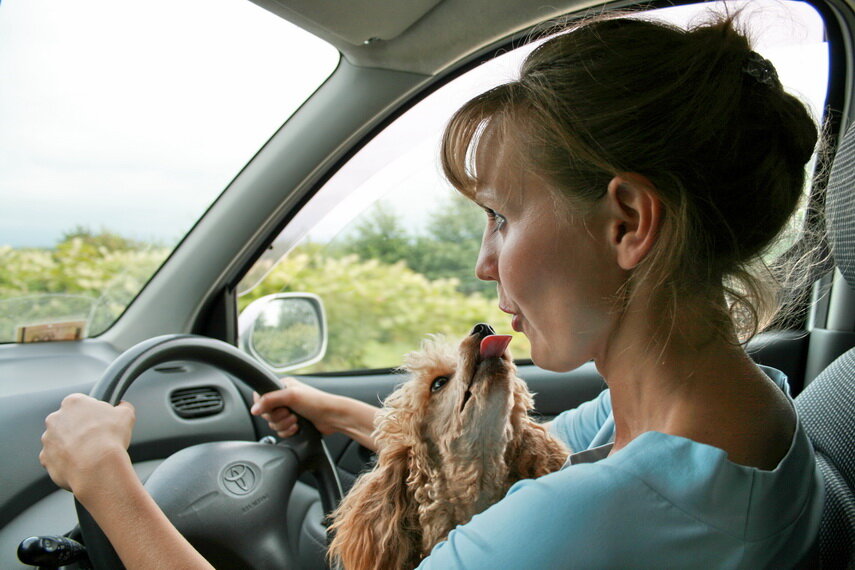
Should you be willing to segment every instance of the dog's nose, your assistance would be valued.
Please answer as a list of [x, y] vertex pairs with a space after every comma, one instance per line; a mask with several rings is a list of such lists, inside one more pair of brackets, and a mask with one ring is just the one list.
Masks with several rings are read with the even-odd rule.
[[482, 338], [491, 335], [495, 334], [494, 329], [489, 325], [485, 323], [478, 323], [473, 329], [471, 333], [473, 335], [477, 335]]

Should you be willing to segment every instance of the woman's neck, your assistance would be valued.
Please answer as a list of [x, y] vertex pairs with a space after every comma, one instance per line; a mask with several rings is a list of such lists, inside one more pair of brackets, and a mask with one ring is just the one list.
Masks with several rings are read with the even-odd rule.
[[[773, 465], [786, 450], [794, 423], [791, 406], [784, 395], [753, 362], [737, 342], [713, 333], [696, 312], [687, 311], [676, 317], [670, 331], [653, 330], [658, 320], [649, 311], [626, 311], [609, 341], [608, 350], [596, 363], [610, 389], [616, 429], [614, 451], [619, 450], [642, 433], [653, 431], [684, 437], [725, 449], [732, 460], [758, 466]], [[763, 446], [772, 443], [769, 453], [757, 453]], [[768, 435], [758, 435], [764, 430], [771, 430]]]

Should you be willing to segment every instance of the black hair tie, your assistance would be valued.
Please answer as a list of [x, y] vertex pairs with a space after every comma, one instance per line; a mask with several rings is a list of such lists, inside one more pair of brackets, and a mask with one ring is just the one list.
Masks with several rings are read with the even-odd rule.
[[752, 50], [746, 58], [745, 62], [742, 69], [745, 73], [761, 84], [771, 86], [780, 86], [780, 81], [777, 73], [771, 62]]

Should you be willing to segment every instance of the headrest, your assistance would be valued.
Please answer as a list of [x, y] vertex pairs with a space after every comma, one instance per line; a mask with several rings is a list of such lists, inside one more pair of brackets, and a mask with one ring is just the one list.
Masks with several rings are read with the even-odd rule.
[[835, 263], [850, 286], [855, 288], [855, 125], [851, 125], [838, 146], [829, 177], [826, 200], [826, 214], [828, 239]]

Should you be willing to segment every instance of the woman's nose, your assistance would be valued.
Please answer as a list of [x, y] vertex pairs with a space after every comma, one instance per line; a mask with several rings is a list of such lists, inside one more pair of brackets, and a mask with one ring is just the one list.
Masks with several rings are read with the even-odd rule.
[[496, 253], [494, 245], [485, 237], [481, 246], [475, 268], [475, 273], [478, 279], [485, 281], [498, 281], [497, 264], [498, 257]]

